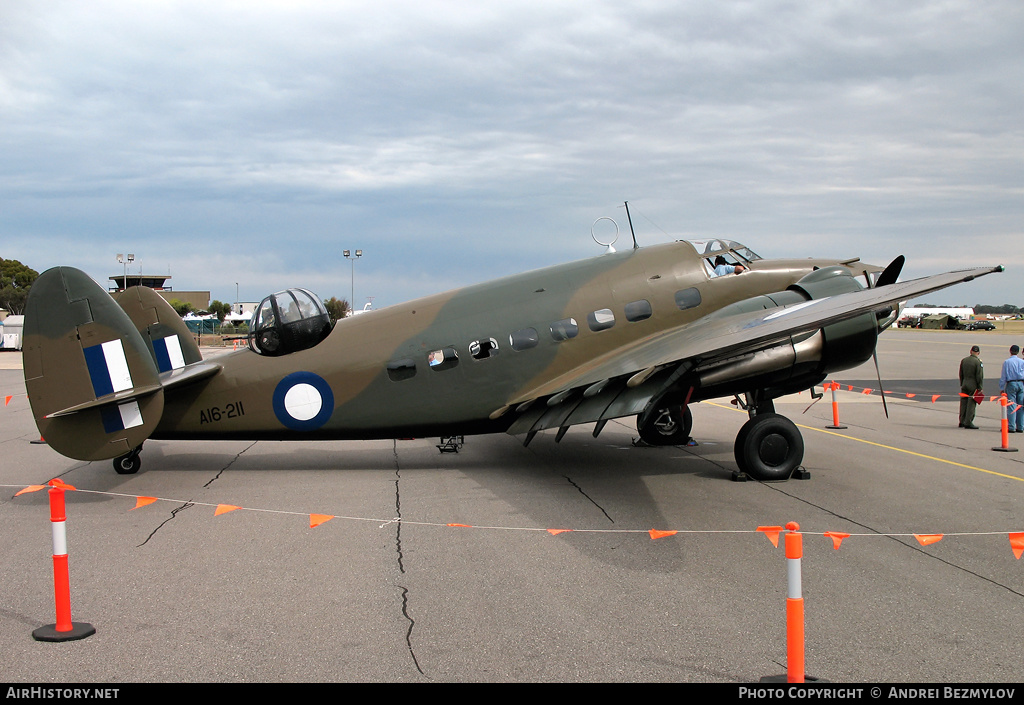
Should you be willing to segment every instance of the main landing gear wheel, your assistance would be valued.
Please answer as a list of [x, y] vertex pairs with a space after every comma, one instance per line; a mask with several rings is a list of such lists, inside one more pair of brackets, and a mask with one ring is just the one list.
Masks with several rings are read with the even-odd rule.
[[657, 410], [648, 425], [640, 427], [640, 415], [637, 419], [637, 425], [638, 431], [643, 441], [650, 445], [682, 445], [688, 442], [692, 428], [692, 414], [687, 406], [670, 406]]
[[737, 435], [734, 448], [735, 458], [741, 472], [761, 481], [776, 481], [789, 479], [797, 469], [802, 461], [804, 452], [804, 444], [800, 433], [795, 424], [786, 417], [773, 413], [763, 413], [755, 416], [745, 423]]
[[114, 459], [113, 466], [116, 472], [123, 475], [133, 474], [137, 473], [141, 466], [141, 457], [140, 459], [141, 446], [129, 453]]

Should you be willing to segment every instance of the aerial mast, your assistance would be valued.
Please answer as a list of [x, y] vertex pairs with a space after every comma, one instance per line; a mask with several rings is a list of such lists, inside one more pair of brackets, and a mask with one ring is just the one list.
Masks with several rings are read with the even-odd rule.
[[624, 203], [628, 221], [633, 241], [634, 250], [639, 248], [637, 242], [633, 228], [631, 218], [628, 207], [628, 201], [625, 201]]

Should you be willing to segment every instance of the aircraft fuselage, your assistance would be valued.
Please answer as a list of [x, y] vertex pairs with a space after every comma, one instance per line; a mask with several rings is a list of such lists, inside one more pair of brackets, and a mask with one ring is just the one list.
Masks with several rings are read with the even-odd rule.
[[[269, 439], [321, 438], [352, 439], [501, 432], [508, 429], [513, 417], [501, 411], [521, 399], [529, 399], [531, 390], [562, 373], [601, 363], [603, 357], [627, 344], [698, 319], [731, 304], [785, 289], [816, 269], [841, 263], [819, 260], [755, 260], [743, 274], [712, 277], [693, 245], [683, 241], [625, 251], [529, 272], [428, 297], [340, 320], [328, 337], [314, 347], [278, 357], [260, 355], [246, 349], [220, 357], [221, 372], [206, 381], [168, 393], [162, 418], [152, 438]], [[693, 392], [692, 401], [733, 392], [709, 385]], [[843, 265], [855, 276], [881, 269], [854, 261]], [[730, 381], [739, 390], [745, 382]]]

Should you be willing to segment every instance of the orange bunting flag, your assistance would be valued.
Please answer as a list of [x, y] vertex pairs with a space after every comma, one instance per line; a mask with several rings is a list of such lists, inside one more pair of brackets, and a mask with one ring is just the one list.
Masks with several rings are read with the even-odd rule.
[[216, 509], [215, 516], [216, 516], [240, 509], [242, 507], [231, 505], [223, 504], [219, 504]]
[[834, 549], [838, 550], [843, 540], [851, 535], [847, 533], [826, 531], [823, 535], [832, 539]]
[[782, 530], [782, 526], [760, 526], [756, 528], [758, 532], [763, 532], [776, 548], [778, 546], [779, 535]]
[[75, 490], [76, 488], [64, 482], [58, 478], [55, 478], [50, 480], [47, 484], [51, 487], [56, 489], [71, 490]]
[[153, 503], [157, 501], [157, 498], [153, 497], [141, 497], [137, 497], [136, 505], [130, 511]]
[[457, 523], [449, 523], [445, 525], [451, 527], [473, 528], [472, 525], [461, 524]]
[[557, 535], [564, 532], [570, 532], [574, 530], [564, 529], [547, 529], [548, 533], [552, 534], [553, 535]]
[[310, 514], [310, 529], [314, 528], [334, 518], [335, 515], [317, 514]]
[[936, 394], [931, 397], [931, 402], [934, 403], [939, 399], [941, 395]]
[[649, 534], [652, 540], [654, 540], [674, 535], [678, 532], [674, 530], [667, 530], [667, 531], [651, 529], [649, 530]]
[[944, 536], [941, 534], [924, 535], [914, 534], [914, 536], [922, 546], [925, 546], [939, 542]]
[[990, 402], [993, 402], [999, 399], [999, 397], [997, 396], [990, 396], [989, 399]]
[[916, 397], [916, 393], [906, 393], [906, 398], [912, 398]]
[[13, 496], [18, 496], [22, 494], [34, 492], [41, 490], [46, 488], [46, 485], [30, 485], [19, 491]]
[[5, 396], [5, 401], [4, 403], [5, 407], [8, 405], [13, 397], [9, 395], [7, 396]]
[[1011, 547], [1016, 558], [1019, 560], [1024, 552], [1024, 533], [1016, 532], [1018, 533], [1010, 533], [1009, 536]]
[[853, 391], [854, 387], [852, 385], [848, 385], [848, 391]]
[[873, 392], [873, 390], [868, 388], [865, 388], [862, 392], [862, 394], [869, 395]]

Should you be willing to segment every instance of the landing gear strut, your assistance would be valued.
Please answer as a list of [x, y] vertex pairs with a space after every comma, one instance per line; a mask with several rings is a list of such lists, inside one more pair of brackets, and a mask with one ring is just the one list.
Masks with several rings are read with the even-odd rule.
[[126, 454], [118, 457], [113, 460], [113, 466], [116, 472], [123, 475], [133, 474], [137, 473], [141, 466], [140, 454], [142, 449], [141, 445]]
[[688, 442], [692, 428], [692, 414], [687, 406], [667, 406], [656, 411], [647, 425], [642, 426], [640, 422], [641, 414], [637, 419], [637, 429], [643, 441], [650, 445], [682, 445]]

